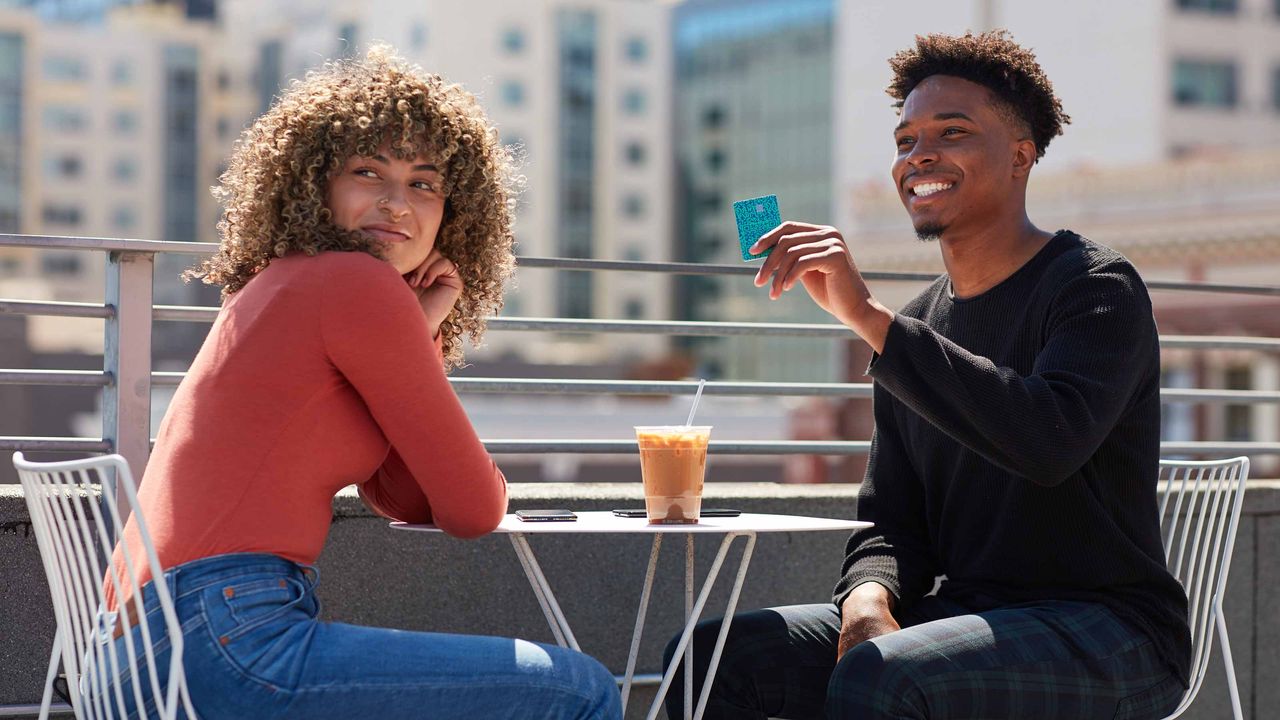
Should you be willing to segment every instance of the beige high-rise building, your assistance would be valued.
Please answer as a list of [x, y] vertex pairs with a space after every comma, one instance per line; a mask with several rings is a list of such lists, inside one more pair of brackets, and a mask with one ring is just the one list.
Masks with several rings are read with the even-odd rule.
[[[503, 139], [523, 155], [527, 189], [520, 201], [516, 229], [519, 255], [657, 261], [671, 259], [672, 202], [669, 7], [657, 2], [538, 0], [516, 3], [499, 0], [400, 2], [232, 0], [223, 7], [223, 31], [240, 46], [238, 74], [256, 78], [259, 108], [265, 107], [278, 87], [326, 59], [363, 51], [373, 41], [389, 42], [405, 57], [475, 92]], [[522, 268], [503, 315], [574, 318], [664, 319], [671, 317], [671, 278], [665, 275], [560, 271]], [[590, 363], [651, 358], [666, 353], [667, 339], [651, 336], [490, 332], [476, 360], [512, 354], [529, 361]]]
[[[5, 231], [29, 234], [214, 242], [217, 207], [209, 192], [231, 139], [228, 108], [236, 105], [229, 76], [219, 70], [223, 47], [212, 24], [187, 20], [176, 6], [150, 6], [116, 8], [103, 24], [42, 23], [28, 10], [0, 9], [0, 52], [8, 60], [0, 71], [0, 116], [16, 106], [16, 116], [0, 122], [0, 171], [9, 171], [0, 202], [0, 223]], [[104, 255], [93, 252], [9, 249], [0, 261], [0, 296], [99, 303], [104, 295]], [[101, 322], [32, 317], [28, 340], [36, 351], [101, 351]], [[155, 301], [162, 304], [207, 303], [217, 295], [176, 281], [177, 272], [192, 262], [192, 256], [162, 256], [157, 259]], [[157, 336], [157, 353], [163, 355], [169, 345], [191, 345], [181, 328]]]

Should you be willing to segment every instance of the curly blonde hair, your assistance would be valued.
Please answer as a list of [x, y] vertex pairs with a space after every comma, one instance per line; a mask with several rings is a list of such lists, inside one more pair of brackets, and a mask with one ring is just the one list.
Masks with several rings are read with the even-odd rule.
[[183, 273], [183, 277], [221, 286], [223, 298], [239, 290], [274, 259], [299, 250], [311, 256], [323, 251], [360, 251], [385, 259], [385, 245], [367, 234], [337, 227], [324, 203], [329, 180], [352, 155], [373, 156], [386, 142], [400, 160], [427, 155], [441, 168], [446, 204], [435, 247], [456, 265], [465, 287], [454, 309], [441, 325], [446, 369], [459, 366], [463, 361], [462, 334], [479, 344], [489, 317], [503, 307], [503, 292], [514, 271], [512, 221], [521, 182], [512, 153], [500, 143], [498, 134], [471, 93], [402, 59], [387, 45], [374, 45], [362, 60], [354, 58], [328, 62], [296, 81], [238, 138], [229, 165], [212, 193], [224, 204], [219, 224], [220, 248], [211, 258]]

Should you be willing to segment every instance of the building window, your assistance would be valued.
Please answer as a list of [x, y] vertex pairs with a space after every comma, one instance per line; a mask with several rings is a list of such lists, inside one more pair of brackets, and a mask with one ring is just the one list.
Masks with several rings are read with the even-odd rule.
[[120, 206], [115, 208], [112, 214], [112, 224], [115, 230], [122, 231], [128, 231], [133, 230], [136, 224], [136, 214], [133, 208], [126, 206]]
[[133, 84], [133, 64], [126, 60], [117, 60], [111, 67], [111, 84], [117, 87], [126, 87]]
[[708, 258], [713, 257], [719, 253], [723, 246], [723, 237], [716, 233], [707, 233], [698, 240], [698, 249], [702, 258]]
[[411, 27], [409, 40], [411, 48], [416, 51], [420, 51], [424, 49], [426, 45], [428, 36], [426, 24], [420, 22], [415, 22]]
[[18, 211], [12, 208], [0, 208], [0, 232], [5, 233], [18, 233], [20, 226]]
[[642, 320], [645, 316], [645, 306], [642, 300], [631, 298], [624, 303], [624, 314], [626, 319], [631, 320]]
[[282, 78], [283, 54], [283, 47], [280, 40], [269, 40], [259, 45], [258, 60], [258, 67], [256, 71], [257, 90], [260, 112], [265, 112], [269, 107], [279, 87]]
[[[1272, 101], [1273, 109], [1280, 112], [1280, 66], [1276, 66], [1272, 72]], [[1277, 0], [1278, 5], [1277, 9], [1280, 13], [1280, 0]]]
[[718, 105], [712, 105], [704, 108], [702, 115], [702, 128], [705, 130], [715, 130], [724, 127], [726, 120], [726, 112], [722, 106]]
[[[1182, 402], [1161, 402], [1161, 441], [1190, 441], [1195, 439], [1195, 420], [1193, 404]], [[1162, 388], [1174, 389], [1194, 387], [1194, 374], [1189, 368], [1179, 367], [1162, 368], [1160, 384]]]
[[337, 54], [341, 57], [348, 58], [355, 55], [358, 41], [358, 26], [354, 23], [349, 22], [341, 25], [338, 30], [338, 50]]
[[83, 164], [79, 157], [72, 155], [61, 155], [52, 157], [46, 159], [45, 171], [51, 178], [64, 179], [71, 179], [80, 177], [83, 168]]
[[1238, 69], [1235, 63], [1228, 61], [1212, 61], [1180, 59], [1175, 62], [1173, 78], [1173, 98], [1176, 105], [1188, 107], [1195, 106], [1222, 108], [1235, 108], [1238, 103]]
[[76, 225], [80, 224], [82, 216], [79, 208], [74, 206], [46, 205], [42, 211], [42, 215], [44, 222], [53, 224], [72, 225]]
[[592, 318], [592, 301], [593, 289], [592, 274], [585, 272], [567, 272], [562, 274], [562, 280], [558, 287], [557, 305], [560, 317], [571, 318]]
[[42, 273], [52, 275], [74, 275], [79, 273], [81, 265], [79, 256], [74, 254], [51, 252], [45, 252], [41, 258]]
[[45, 58], [43, 62], [43, 71], [45, 79], [55, 81], [81, 81], [85, 79], [86, 73], [85, 63], [82, 59], [73, 57], [52, 55]]
[[624, 260], [632, 262], [637, 262], [644, 261], [645, 257], [642, 248], [636, 245], [627, 245], [624, 250]]
[[647, 155], [645, 146], [638, 142], [629, 142], [625, 147], [625, 156], [627, 163], [633, 166], [640, 166], [644, 164]]
[[723, 170], [727, 160], [726, 154], [721, 148], [713, 148], [706, 153], [705, 161], [708, 171], [714, 174], [718, 174]]
[[115, 179], [125, 181], [133, 180], [136, 176], [137, 168], [136, 162], [131, 158], [121, 157], [115, 159], [112, 165], [112, 174]]
[[622, 211], [625, 216], [632, 219], [641, 219], [645, 214], [645, 202], [643, 197], [637, 194], [629, 194], [623, 197], [622, 204]]
[[195, 114], [186, 108], [179, 107], [172, 110], [168, 118], [170, 133], [176, 136], [191, 137], [194, 133]]
[[522, 53], [525, 48], [526, 42], [525, 34], [520, 28], [510, 27], [503, 31], [501, 38], [501, 45], [503, 50], [509, 55], [518, 55]]
[[502, 99], [505, 105], [509, 107], [522, 107], [525, 101], [525, 90], [524, 86], [520, 81], [514, 80], [508, 80], [503, 83], [501, 90]]
[[112, 123], [113, 129], [117, 132], [125, 134], [131, 134], [136, 130], [138, 122], [137, 116], [134, 112], [126, 110], [119, 110], [114, 113]]
[[55, 105], [46, 107], [43, 113], [43, 124], [46, 129], [65, 132], [76, 132], [84, 130], [87, 124], [84, 112], [79, 108]]
[[216, 87], [221, 92], [225, 92], [229, 90], [231, 86], [231, 80], [230, 73], [225, 69], [219, 69], [216, 76]]
[[167, 80], [168, 90], [175, 93], [193, 93], [197, 88], [197, 76], [195, 70], [191, 68], [178, 68], [170, 71], [167, 76]]
[[646, 107], [646, 96], [643, 90], [636, 88], [630, 88], [623, 93], [622, 100], [622, 106], [623, 110], [627, 115], [636, 116], [644, 114]]
[[1218, 14], [1235, 14], [1238, 10], [1238, 0], [1176, 0], [1179, 10], [1188, 11], [1206, 12]]
[[637, 64], [642, 63], [647, 60], [649, 49], [646, 41], [643, 37], [633, 36], [626, 39], [624, 46], [625, 57], [631, 62]]
[[[1248, 405], [1226, 405], [1225, 410], [1225, 425], [1224, 429], [1225, 439], [1230, 442], [1246, 442], [1252, 440], [1252, 424], [1253, 408]], [[1247, 365], [1228, 367], [1224, 375], [1224, 383], [1227, 390], [1253, 390], [1252, 369]]]

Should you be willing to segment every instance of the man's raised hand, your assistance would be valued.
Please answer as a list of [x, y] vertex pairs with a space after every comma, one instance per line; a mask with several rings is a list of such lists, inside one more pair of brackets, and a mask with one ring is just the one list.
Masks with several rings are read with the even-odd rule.
[[877, 352], [881, 351], [893, 314], [875, 300], [857, 268], [850, 251], [841, 233], [834, 227], [785, 220], [781, 225], [761, 237], [750, 250], [754, 254], [773, 248], [753, 280], [757, 287], [770, 283], [770, 299], [776, 299], [799, 282], [818, 305], [869, 343]]

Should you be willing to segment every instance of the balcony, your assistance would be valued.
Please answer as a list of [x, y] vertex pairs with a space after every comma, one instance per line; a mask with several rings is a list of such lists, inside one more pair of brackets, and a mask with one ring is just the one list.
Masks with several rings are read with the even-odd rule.
[[[505, 539], [492, 537], [471, 541], [390, 531], [385, 521], [369, 514], [350, 487], [336, 498], [329, 542], [319, 561], [325, 619], [401, 628], [514, 636], [547, 642], [555, 641]], [[155, 322], [209, 323], [216, 308], [153, 305], [154, 260], [158, 254], [200, 255], [212, 246], [187, 243], [0, 235], [0, 246], [106, 254], [107, 280], [103, 304], [0, 299], [0, 314], [95, 318], [104, 321], [104, 367], [100, 370], [0, 369], [0, 385], [51, 385], [103, 389], [101, 437], [0, 436], [6, 462], [9, 451], [72, 453], [120, 452], [140, 476], [149, 452], [153, 389], [176, 386], [183, 373], [156, 371], [150, 347]], [[523, 398], [545, 409], [559, 402], [598, 414], [595, 422], [569, 426], [571, 437], [487, 434], [521, 431], [521, 423], [477, 420], [486, 445], [513, 478], [511, 509], [552, 506], [594, 511], [634, 505], [641, 499], [630, 414], [667, 412], [673, 421], [698, 384], [692, 381], [458, 376], [451, 381], [471, 412], [483, 415], [486, 399]], [[837, 477], [851, 477], [868, 449], [865, 424], [836, 423], [841, 436], [814, 439], [783, 424], [764, 427], [749, 408], [768, 407], [780, 398], [824, 399], [841, 405], [841, 416], [869, 416], [870, 385], [850, 375], [819, 383], [781, 383], [742, 379], [708, 382], [706, 396], [726, 401], [714, 440], [706, 495], [711, 504], [749, 511], [853, 518], [858, 486], [852, 483], [796, 484], [741, 482], [741, 478], [778, 478], [789, 461], [817, 463]], [[1280, 717], [1280, 688], [1266, 680], [1280, 676], [1280, 602], [1266, 590], [1280, 585], [1280, 480], [1253, 479], [1249, 485], [1225, 604], [1246, 717]], [[583, 648], [619, 674], [624, 666], [648, 549], [647, 538], [608, 536], [587, 546], [565, 538], [534, 538], [535, 549]], [[31, 716], [40, 696], [54, 624], [34, 537], [29, 534], [20, 486], [0, 484], [0, 678], [0, 717]], [[739, 606], [745, 608], [825, 600], [838, 573], [845, 539], [840, 533], [761, 535]], [[839, 325], [808, 324], [594, 320], [499, 316], [489, 322], [493, 333], [545, 332], [700, 337], [756, 336], [824, 338], [844, 345], [852, 367], [864, 349]], [[1280, 392], [1274, 389], [1209, 389], [1172, 381], [1161, 393], [1166, 406], [1219, 413], [1225, 408], [1278, 408]], [[752, 274], [755, 267], [522, 258], [522, 273], [554, 270], [727, 276]], [[1280, 337], [1165, 335], [1161, 347], [1191, 357], [1222, 355], [1273, 362], [1280, 357]], [[1262, 422], [1270, 438], [1228, 441], [1202, 435], [1163, 442], [1165, 456], [1253, 456], [1260, 471], [1280, 456], [1280, 432]], [[631, 704], [632, 717], [654, 691], [662, 647], [682, 623], [676, 602], [653, 603], [638, 661], [643, 684]], [[1149, 287], [1194, 299], [1207, 294], [1280, 299], [1280, 288], [1152, 280]], [[1220, 661], [1213, 659], [1205, 686], [1187, 718], [1223, 718], [1231, 716]], [[659, 566], [655, 597], [678, 597], [684, 570], [678, 553], [668, 551]], [[866, 272], [869, 281], [903, 285], [933, 278], [925, 273]], [[695, 574], [704, 575], [717, 548], [698, 543]], [[722, 580], [708, 607], [725, 603], [728, 582]], [[564, 480], [607, 477], [612, 483]], [[643, 406], [622, 400], [647, 397]]]

